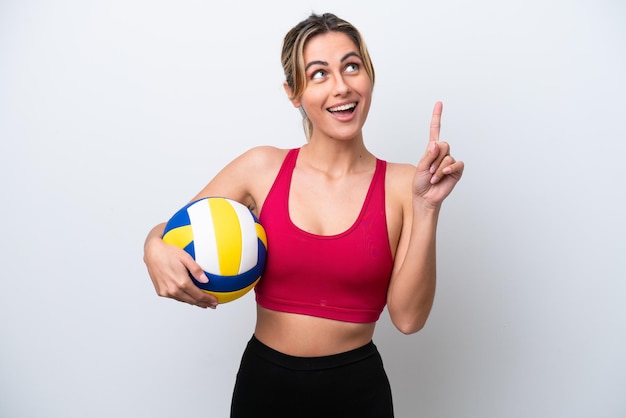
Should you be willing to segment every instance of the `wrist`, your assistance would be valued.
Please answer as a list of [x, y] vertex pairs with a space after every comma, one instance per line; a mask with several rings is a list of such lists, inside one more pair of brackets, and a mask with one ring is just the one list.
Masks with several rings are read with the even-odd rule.
[[429, 202], [425, 199], [421, 197], [416, 196], [413, 200], [413, 204], [414, 216], [424, 216], [428, 217], [431, 216], [438, 217], [441, 209], [441, 204], [433, 204]]

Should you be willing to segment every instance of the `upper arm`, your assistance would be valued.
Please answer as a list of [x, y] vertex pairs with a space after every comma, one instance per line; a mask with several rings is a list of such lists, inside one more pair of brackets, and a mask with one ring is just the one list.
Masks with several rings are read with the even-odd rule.
[[415, 173], [415, 167], [409, 164], [388, 164], [387, 181], [386, 179], [387, 201], [388, 223], [389, 236], [391, 248], [394, 255], [394, 261], [392, 277], [402, 264], [406, 255], [409, 241], [413, 215], [412, 204], [412, 184]]

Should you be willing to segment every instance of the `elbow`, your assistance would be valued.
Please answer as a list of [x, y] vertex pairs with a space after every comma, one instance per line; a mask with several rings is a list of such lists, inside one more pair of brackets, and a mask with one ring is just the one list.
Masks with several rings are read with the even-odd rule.
[[409, 335], [414, 334], [418, 332], [423, 329], [426, 323], [426, 318], [421, 319], [417, 318], [401, 320], [394, 320], [392, 317], [392, 322], [399, 331], [405, 335]]
[[432, 302], [428, 303], [422, 303], [410, 305], [394, 303], [394, 300], [388, 300], [387, 306], [391, 321], [396, 328], [402, 333], [406, 335], [415, 334], [424, 328], [431, 311], [432, 306]]

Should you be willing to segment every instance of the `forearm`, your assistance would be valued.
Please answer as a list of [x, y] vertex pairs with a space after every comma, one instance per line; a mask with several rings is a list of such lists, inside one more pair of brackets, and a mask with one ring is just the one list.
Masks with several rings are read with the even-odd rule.
[[439, 212], [439, 208], [429, 207], [416, 203], [413, 208], [413, 217], [408, 245], [401, 262], [400, 266], [395, 270], [390, 282], [387, 299], [389, 312], [393, 323], [401, 332], [408, 334], [417, 332], [424, 326], [433, 305], [436, 285], [436, 235]]

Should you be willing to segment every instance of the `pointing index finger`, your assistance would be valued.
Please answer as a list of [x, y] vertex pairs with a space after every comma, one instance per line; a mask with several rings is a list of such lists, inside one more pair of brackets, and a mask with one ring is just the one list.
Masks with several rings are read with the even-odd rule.
[[430, 135], [429, 142], [438, 142], [440, 133], [441, 123], [441, 118], [443, 106], [442, 102], [439, 101], [435, 103], [431, 120], [430, 129]]

